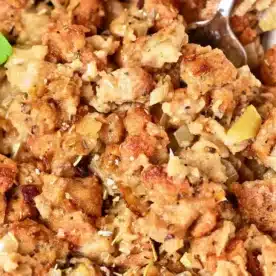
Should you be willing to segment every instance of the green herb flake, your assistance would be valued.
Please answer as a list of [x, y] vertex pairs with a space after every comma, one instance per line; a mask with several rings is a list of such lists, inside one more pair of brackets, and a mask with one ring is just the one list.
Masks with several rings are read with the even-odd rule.
[[9, 42], [5, 37], [4, 35], [0, 33], [0, 64], [4, 64], [7, 60], [10, 55], [11, 57], [12, 51], [12, 47]]

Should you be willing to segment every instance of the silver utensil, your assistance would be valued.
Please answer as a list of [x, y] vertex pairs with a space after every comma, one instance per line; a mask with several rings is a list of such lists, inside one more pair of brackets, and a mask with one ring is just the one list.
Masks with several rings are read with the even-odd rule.
[[264, 48], [265, 52], [266, 51], [271, 48], [275, 45], [276, 45], [276, 29], [265, 33], [264, 34], [262, 40], [262, 44]]
[[190, 40], [190, 42], [199, 44], [203, 46], [211, 45], [212, 47], [221, 49], [227, 57], [237, 68], [247, 64], [247, 55], [243, 47], [233, 32], [230, 26], [229, 21], [229, 17], [234, 4], [235, 0], [222, 0], [219, 5], [217, 12], [214, 17], [210, 20], [201, 21], [193, 23], [188, 29]]

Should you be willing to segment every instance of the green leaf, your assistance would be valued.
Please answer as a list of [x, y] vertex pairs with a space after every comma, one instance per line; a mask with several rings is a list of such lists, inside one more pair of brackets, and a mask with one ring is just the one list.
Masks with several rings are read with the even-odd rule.
[[6, 62], [9, 56], [11, 56], [12, 52], [12, 47], [9, 42], [5, 37], [4, 35], [0, 33], [0, 64], [2, 64]]

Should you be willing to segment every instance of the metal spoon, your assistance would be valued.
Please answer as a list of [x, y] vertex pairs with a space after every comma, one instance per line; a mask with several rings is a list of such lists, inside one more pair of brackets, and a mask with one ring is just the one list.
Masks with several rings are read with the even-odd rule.
[[234, 4], [235, 0], [222, 0], [218, 6], [218, 10], [213, 19], [209, 20], [201, 21], [193, 23], [188, 30], [189, 34], [190, 42], [199, 44], [203, 46], [211, 45], [212, 47], [221, 49], [227, 57], [237, 68], [247, 64], [247, 55], [243, 47], [231, 29], [229, 22], [229, 17]]
[[271, 48], [275, 45], [276, 45], [276, 29], [265, 33], [264, 33], [262, 41], [262, 45], [263, 45], [265, 51], [266, 51]]

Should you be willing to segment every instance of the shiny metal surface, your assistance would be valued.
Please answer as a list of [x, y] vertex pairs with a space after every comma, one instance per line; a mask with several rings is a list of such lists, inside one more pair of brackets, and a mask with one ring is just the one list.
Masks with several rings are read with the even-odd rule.
[[263, 36], [262, 40], [262, 44], [264, 48], [265, 51], [269, 49], [275, 45], [276, 45], [276, 30], [271, 30], [273, 31], [266, 32]]
[[220, 48], [224, 52], [227, 57], [236, 67], [240, 67], [247, 64], [247, 55], [245, 50], [231, 29], [229, 22], [229, 16], [231, 12], [234, 2], [234, 0], [222, 0], [218, 6], [218, 10], [213, 19], [209, 20], [196, 22], [191, 25], [188, 30], [189, 32], [190, 42], [197, 43], [203, 46], [210, 45], [214, 48]]

